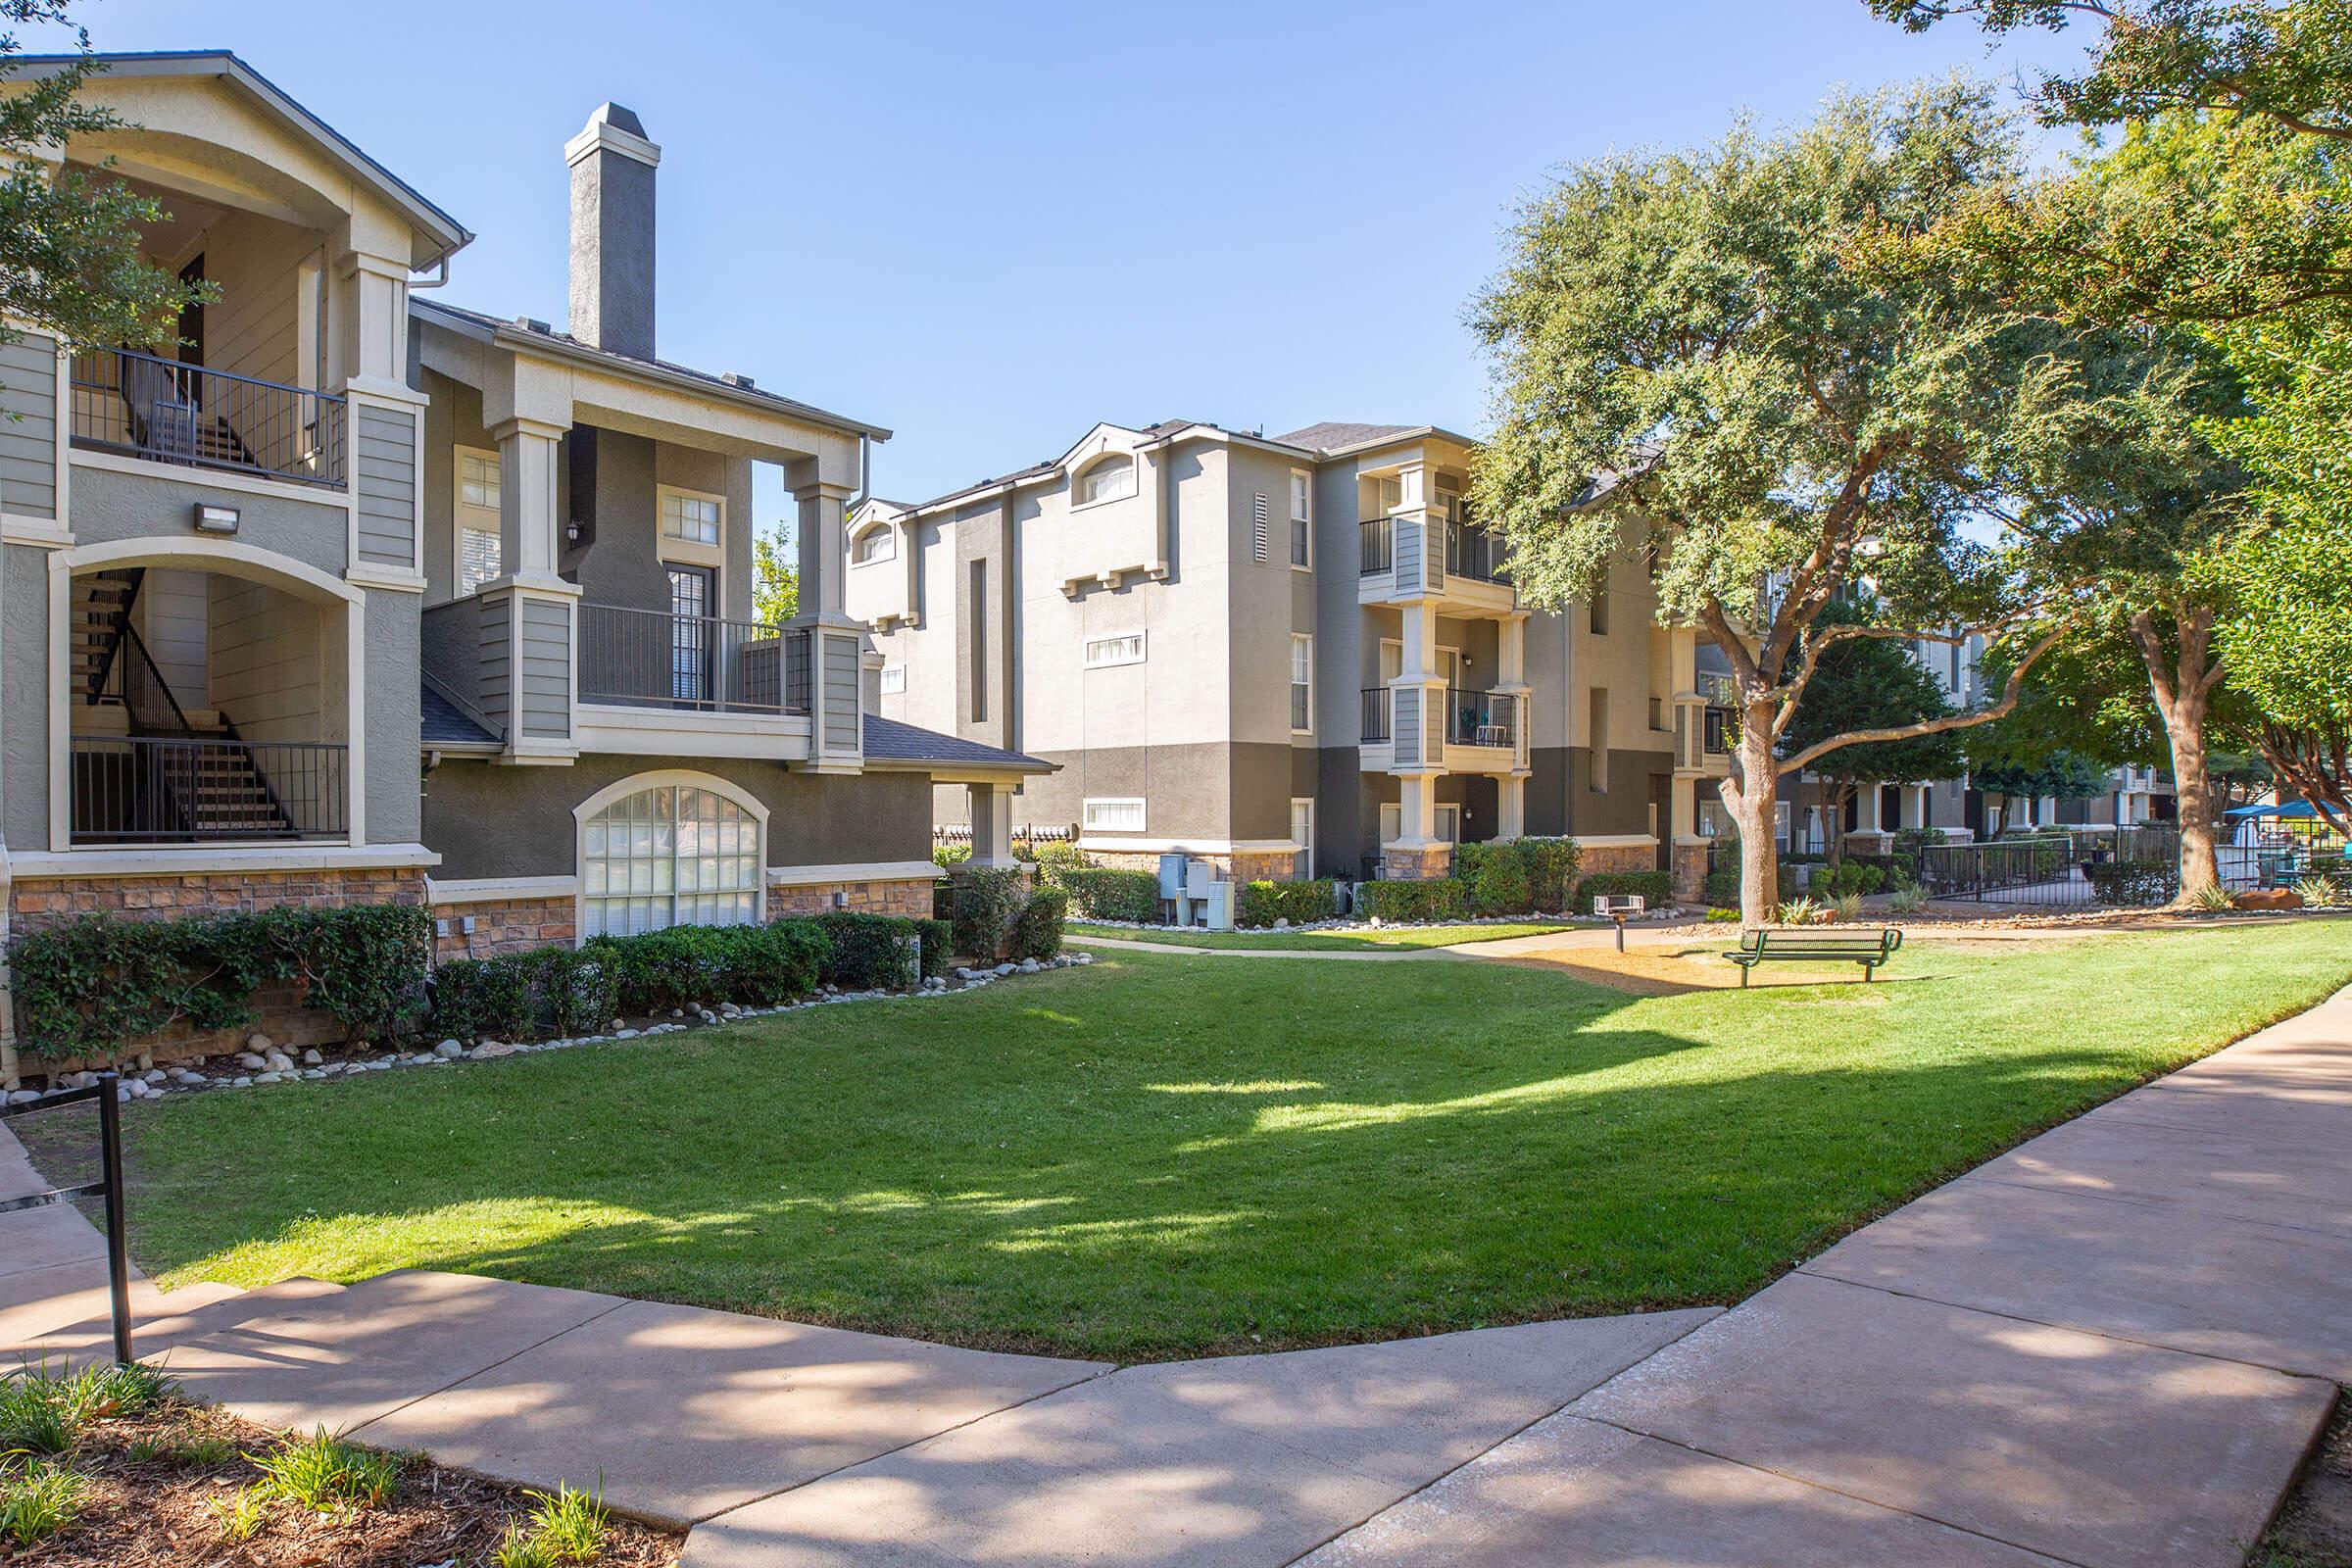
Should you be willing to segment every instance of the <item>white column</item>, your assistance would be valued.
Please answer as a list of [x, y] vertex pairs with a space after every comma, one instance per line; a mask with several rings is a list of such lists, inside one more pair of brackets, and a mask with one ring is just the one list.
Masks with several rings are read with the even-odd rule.
[[558, 453], [563, 427], [522, 416], [503, 421], [490, 432], [498, 443], [501, 467], [502, 575], [525, 586], [542, 587], [561, 584], [557, 569], [562, 545], [558, 499]]
[[844, 536], [849, 488], [836, 482], [812, 481], [792, 488], [798, 511], [800, 619], [819, 618], [838, 623], [846, 621], [843, 591], [846, 563]]
[[1494, 838], [1499, 841], [1509, 841], [1525, 836], [1525, 796], [1527, 777], [1516, 772], [1497, 777], [1497, 820]]
[[971, 864], [992, 867], [1011, 867], [1017, 863], [1011, 849], [1010, 825], [1012, 791], [1010, 786], [993, 783], [971, 783], [967, 788], [973, 838]]
[[1427, 846], [1434, 838], [1434, 778], [1422, 775], [1406, 775], [1399, 778], [1399, 826], [1397, 839], [1384, 848], [1419, 848]]
[[1865, 833], [1881, 831], [1881, 787], [1875, 784], [1858, 785], [1858, 799], [1857, 831]]

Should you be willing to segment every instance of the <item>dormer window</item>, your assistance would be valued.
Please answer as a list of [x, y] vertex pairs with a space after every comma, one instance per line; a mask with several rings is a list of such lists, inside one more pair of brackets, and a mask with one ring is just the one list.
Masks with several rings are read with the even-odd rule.
[[854, 565], [892, 560], [895, 556], [895, 530], [887, 525], [877, 525], [858, 534], [852, 543], [851, 558]]
[[1127, 456], [1110, 456], [1100, 460], [1081, 474], [1076, 483], [1076, 505], [1086, 506], [1132, 496], [1136, 491], [1135, 462]]

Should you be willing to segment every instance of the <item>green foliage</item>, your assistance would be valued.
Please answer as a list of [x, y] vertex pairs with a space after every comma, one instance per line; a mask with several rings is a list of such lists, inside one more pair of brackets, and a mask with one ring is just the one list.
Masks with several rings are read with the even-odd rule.
[[492, 1568], [560, 1568], [560, 1562], [551, 1544], [523, 1524], [511, 1522], [494, 1547], [491, 1559]]
[[1450, 877], [1426, 880], [1376, 880], [1356, 885], [1356, 913], [1391, 923], [1419, 923], [1461, 918], [1467, 911], [1467, 889], [1465, 884]]
[[2102, 905], [2132, 907], [2159, 906], [2170, 903], [2179, 886], [2179, 866], [2171, 860], [2114, 860], [2083, 865], [2082, 871], [2090, 884], [2094, 901]]
[[919, 918], [915, 921], [920, 947], [920, 971], [923, 978], [935, 978], [944, 974], [954, 955], [954, 926], [951, 920], [935, 918]]
[[944, 869], [950, 869], [970, 859], [973, 848], [967, 843], [943, 842], [935, 844], [932, 854], [933, 863]]
[[786, 553], [783, 528], [780, 523], [773, 534], [754, 533], [753, 595], [755, 617], [767, 625], [783, 625], [798, 614], [798, 584], [797, 562]]
[[555, 1494], [531, 1492], [534, 1502], [528, 1521], [528, 1536], [546, 1549], [548, 1561], [558, 1564], [592, 1563], [601, 1553], [611, 1529], [611, 1518], [598, 1494], [578, 1490], [562, 1483]]
[[1147, 924], [1155, 921], [1159, 914], [1158, 881], [1150, 873], [1105, 867], [1046, 865], [1042, 860], [1039, 867], [1046, 884], [1066, 893], [1071, 906], [1081, 918]]
[[1559, 913], [1568, 909], [1582, 852], [1573, 837], [1522, 837], [1513, 843], [1527, 870], [1533, 909]]
[[2025, 762], [2005, 760], [2020, 754], [2009, 752], [1991, 752], [1973, 762], [1969, 779], [1976, 789], [2002, 794], [2006, 798], [1996, 832], [2007, 827], [2007, 801], [2051, 797], [2063, 800], [2085, 798], [2100, 793], [2106, 786], [2110, 770], [2081, 752], [2059, 749], [2044, 751]]
[[1524, 861], [1509, 843], [1460, 843], [1454, 847], [1450, 875], [1464, 886], [1466, 904], [1472, 915], [1485, 916], [1526, 912], [1534, 908], [1532, 884]]
[[54, 1461], [0, 1455], [0, 1540], [23, 1551], [64, 1534], [74, 1526], [87, 1499], [88, 1483], [76, 1473]]
[[956, 950], [991, 964], [1004, 956], [1010, 944], [1013, 928], [1029, 898], [1025, 873], [1015, 868], [965, 865], [953, 874], [952, 901]]
[[334, 1017], [354, 1037], [402, 1033], [420, 1008], [432, 931], [430, 915], [414, 906], [367, 906], [336, 909], [279, 908], [254, 913], [134, 921], [93, 914], [62, 927], [18, 938], [10, 947], [21, 1048], [28, 1056], [104, 1056], [183, 1019], [196, 1029], [239, 1028], [254, 1020], [253, 997], [265, 984], [297, 982], [305, 1004]]
[[848, 990], [906, 989], [921, 976], [920, 925], [911, 918], [864, 912], [835, 911], [816, 916], [815, 923], [830, 941], [830, 956], [822, 971], [823, 980]]
[[[1705, 923], [1737, 923], [1740, 917], [1740, 912], [1736, 906], [1709, 907], [1702, 916]], [[1737, 898], [1736, 888], [1732, 897]]]
[[63, 1453], [72, 1446], [79, 1417], [70, 1379], [49, 1377], [43, 1368], [29, 1367], [0, 1378], [0, 1454], [18, 1451], [39, 1454]]
[[267, 1453], [245, 1455], [262, 1474], [254, 1489], [266, 1496], [318, 1512], [368, 1508], [381, 1504], [397, 1488], [402, 1466], [397, 1458], [336, 1439], [320, 1426], [308, 1438], [287, 1438]]
[[[1913, 725], [1946, 716], [1954, 711], [1936, 678], [1913, 656], [1908, 643], [1888, 638], [1871, 637], [1827, 643], [1782, 736], [1780, 747], [1785, 756], [1847, 732]], [[1960, 735], [1946, 731], [1904, 739], [1844, 746], [1824, 756], [1812, 767], [1835, 787], [1949, 777], [1966, 766]], [[1869, 616], [1851, 604], [1833, 604], [1815, 621], [1809, 637], [1834, 626], [1867, 625]]]
[[1042, 888], [1032, 894], [1016, 918], [1010, 937], [1006, 956], [1014, 960], [1051, 958], [1061, 951], [1069, 899], [1059, 889]]
[[[567, 962], [561, 948], [518, 956], [540, 964], [535, 1016], [567, 1034], [600, 1030], [616, 1014], [648, 1016], [694, 1004], [710, 1007], [725, 1001], [748, 1006], [771, 1006], [798, 999], [813, 989], [832, 957], [833, 943], [826, 927], [813, 919], [784, 919], [765, 924], [722, 927], [677, 927], [632, 937], [598, 936], [578, 951], [578, 962]], [[555, 1004], [565, 996], [573, 999], [566, 1009]]]
[[1239, 895], [1235, 916], [1236, 924], [1243, 927], [1269, 927], [1278, 919], [1288, 919], [1294, 926], [1331, 919], [1336, 913], [1336, 897], [1333, 881], [1326, 879], [1293, 881], [1254, 880], [1245, 885]]
[[1915, 885], [1904, 885], [1898, 887], [1889, 898], [1887, 906], [1890, 912], [1897, 915], [1905, 915], [1917, 913], [1925, 907], [1929, 901], [1929, 896], [1923, 888]]
[[259, 1533], [269, 1516], [272, 1495], [259, 1485], [242, 1488], [229, 1496], [211, 1499], [210, 1507], [223, 1540], [233, 1544], [249, 1540]]
[[1784, 926], [1801, 926], [1817, 922], [1821, 907], [1810, 895], [1801, 895], [1796, 898], [1780, 902], [1776, 911], [1777, 922]]
[[1672, 875], [1665, 871], [1608, 872], [1590, 874], [1580, 883], [1574, 903], [1576, 912], [1589, 912], [1595, 897], [1639, 896], [1644, 899], [1646, 906], [1654, 909], [1673, 903]]
[[1840, 900], [1848, 896], [1862, 897], [1878, 893], [1886, 883], [1887, 871], [1876, 864], [1850, 859], [1825, 868], [1813, 878], [1811, 891], [1830, 900]]
[[1067, 840], [1049, 840], [1037, 843], [1030, 858], [1043, 875], [1050, 877], [1057, 873], [1086, 868], [1090, 863], [1087, 855], [1072, 842]]

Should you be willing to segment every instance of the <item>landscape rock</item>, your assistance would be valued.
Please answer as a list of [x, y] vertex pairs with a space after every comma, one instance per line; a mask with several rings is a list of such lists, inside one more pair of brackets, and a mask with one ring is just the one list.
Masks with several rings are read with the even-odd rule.
[[322, 1054], [315, 1049], [309, 1049], [302, 1052], [301, 1062], [307, 1066], [318, 1066], [323, 1063]]
[[464, 1055], [464, 1048], [453, 1039], [440, 1042], [433, 1049], [433, 1055], [440, 1059], [451, 1059]]
[[256, 1084], [275, 1084], [283, 1081], [282, 1076], [279, 1072], [272, 1070], [256, 1075], [252, 1081]]
[[267, 1034], [257, 1031], [249, 1034], [245, 1044], [248, 1051], [258, 1054], [270, 1053], [274, 1047], [274, 1043]]
[[2252, 889], [2237, 893], [2231, 900], [2233, 907], [2245, 910], [2292, 910], [2304, 907], [2304, 902], [2300, 895], [2291, 888]]
[[254, 1069], [264, 1068], [267, 1064], [262, 1054], [251, 1052], [238, 1053], [235, 1058], [237, 1064]]

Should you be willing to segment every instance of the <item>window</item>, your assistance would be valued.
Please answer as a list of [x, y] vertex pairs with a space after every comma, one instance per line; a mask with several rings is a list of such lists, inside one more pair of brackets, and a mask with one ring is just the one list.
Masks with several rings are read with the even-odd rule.
[[1143, 832], [1146, 821], [1146, 802], [1141, 799], [1086, 799], [1082, 808], [1082, 829], [1087, 832]]
[[1379, 817], [1379, 833], [1381, 842], [1385, 845], [1396, 841], [1401, 837], [1401, 808], [1398, 803], [1391, 802], [1381, 804]]
[[661, 495], [661, 509], [663, 538], [693, 545], [715, 546], [720, 545], [723, 520], [723, 501], [718, 497], [666, 489]]
[[680, 925], [740, 925], [759, 921], [762, 826], [755, 814], [740, 804], [710, 789], [668, 784], [632, 794], [602, 808], [584, 821], [582, 841], [582, 937], [636, 934]]
[[904, 694], [906, 689], [906, 667], [903, 664], [885, 664], [879, 672], [879, 692], [884, 695]]
[[1593, 688], [1590, 690], [1588, 710], [1589, 787], [1592, 792], [1606, 792], [1609, 787], [1609, 734], [1608, 692], [1602, 688]]
[[1290, 802], [1290, 837], [1299, 848], [1295, 858], [1294, 874], [1298, 881], [1311, 879], [1314, 845], [1313, 825], [1314, 804], [1312, 799], [1294, 798]]
[[987, 630], [988, 607], [988, 572], [985, 559], [969, 562], [968, 588], [968, 653], [970, 720], [975, 723], [987, 722], [989, 680], [987, 663], [989, 645]]
[[1076, 485], [1076, 505], [1087, 506], [1128, 497], [1136, 493], [1136, 473], [1133, 459], [1115, 455], [1099, 461], [1080, 475]]
[[672, 565], [666, 568], [671, 592], [670, 654], [672, 697], [679, 702], [700, 705], [713, 701], [711, 678], [716, 662], [715, 627], [711, 624], [714, 578], [710, 568], [687, 565]]
[[1433, 808], [1435, 838], [1446, 843], [1455, 844], [1462, 842], [1462, 808], [1459, 805], [1436, 804]]
[[1293, 566], [1304, 568], [1311, 564], [1311, 490], [1308, 473], [1295, 470], [1290, 474], [1290, 562]]
[[498, 453], [458, 447], [456, 470], [455, 540], [456, 592], [460, 597], [477, 592], [482, 585], [502, 575], [501, 466]]
[[1293, 732], [1306, 732], [1312, 730], [1312, 639], [1309, 635], [1294, 633], [1291, 638], [1290, 722]]
[[1608, 635], [1609, 623], [1609, 592], [1605, 587], [1595, 592], [1590, 604], [1590, 630], [1592, 635], [1603, 636]]
[[1141, 663], [1145, 662], [1145, 633], [1140, 632], [1091, 639], [1084, 644], [1084, 667], [1090, 669]]
[[887, 561], [895, 558], [895, 530], [886, 524], [870, 527], [858, 535], [852, 546], [852, 563], [858, 564]]

